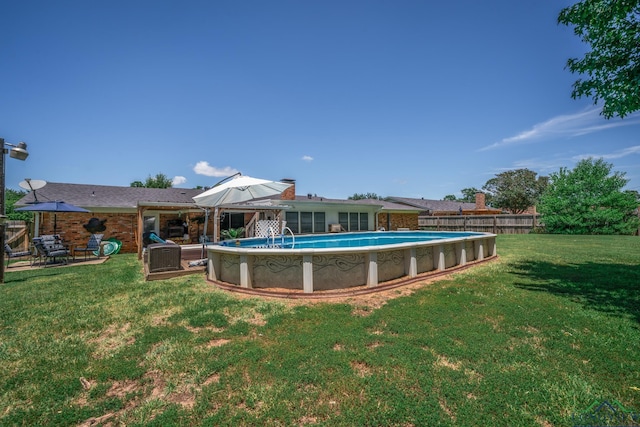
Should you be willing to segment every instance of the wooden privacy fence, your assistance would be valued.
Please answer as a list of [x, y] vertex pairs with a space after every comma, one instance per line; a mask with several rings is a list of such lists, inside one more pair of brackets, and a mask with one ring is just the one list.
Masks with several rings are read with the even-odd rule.
[[421, 229], [444, 231], [459, 231], [488, 232], [496, 234], [527, 234], [533, 229], [540, 226], [539, 219], [541, 215], [525, 214], [516, 215], [510, 214], [503, 214], [499, 215], [476, 215], [471, 216], [467, 215], [457, 216], [420, 216], [418, 222]]
[[28, 227], [25, 221], [17, 220], [8, 220], [5, 225], [5, 241], [15, 250], [28, 250], [30, 246], [29, 233]]

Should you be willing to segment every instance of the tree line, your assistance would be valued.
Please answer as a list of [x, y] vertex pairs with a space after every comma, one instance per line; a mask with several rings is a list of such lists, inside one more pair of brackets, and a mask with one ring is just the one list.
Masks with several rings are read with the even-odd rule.
[[[601, 159], [588, 158], [579, 161], [573, 169], [562, 167], [559, 171], [546, 176], [540, 176], [535, 172], [528, 169], [519, 169], [503, 172], [488, 180], [481, 188], [471, 187], [461, 189], [462, 197], [447, 195], [442, 199], [466, 203], [475, 203], [476, 193], [484, 192], [486, 205], [513, 214], [520, 214], [534, 207], [541, 214], [545, 232], [560, 234], [635, 234], [640, 226], [639, 210], [640, 202], [640, 192], [633, 190], [623, 190], [628, 182], [625, 172], [613, 171], [614, 165]], [[373, 193], [355, 193], [349, 200], [370, 199], [386, 200]]]
[[515, 214], [522, 213], [535, 206], [537, 210], [542, 216], [546, 232], [569, 234], [633, 234], [637, 232], [640, 222], [638, 211], [640, 204], [640, 192], [633, 190], [623, 190], [628, 182], [624, 172], [613, 171], [613, 165], [601, 159], [588, 158], [579, 161], [573, 169], [563, 168], [548, 176], [538, 176], [536, 172], [526, 169], [511, 170], [498, 174], [486, 182], [482, 189], [468, 188], [461, 190], [462, 197], [458, 198], [453, 195], [448, 195], [443, 199], [464, 202], [474, 202], [476, 192], [484, 191], [487, 205]]

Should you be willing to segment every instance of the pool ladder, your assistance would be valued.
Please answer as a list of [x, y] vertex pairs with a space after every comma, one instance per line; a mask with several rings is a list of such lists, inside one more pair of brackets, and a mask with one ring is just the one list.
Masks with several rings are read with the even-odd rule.
[[[288, 230], [292, 237], [292, 240], [291, 249], [293, 249], [295, 245], [295, 235], [292, 230], [288, 227], [285, 227], [280, 235], [280, 239], [281, 239], [280, 245], [275, 244], [276, 237], [275, 233], [272, 227], [269, 227], [269, 233], [271, 237], [271, 244], [266, 245], [271, 248], [280, 248], [284, 247], [285, 235], [286, 231]], [[267, 237], [267, 244], [269, 240]]]

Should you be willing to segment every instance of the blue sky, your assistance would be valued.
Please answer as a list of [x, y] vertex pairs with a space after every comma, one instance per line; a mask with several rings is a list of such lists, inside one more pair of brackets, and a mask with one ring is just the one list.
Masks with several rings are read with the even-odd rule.
[[30, 155], [26, 162], [6, 158], [6, 185], [14, 190], [25, 177], [55, 182], [129, 186], [131, 182], [161, 173], [175, 179], [176, 187], [210, 186], [234, 172], [266, 179], [295, 178], [298, 195], [310, 193], [330, 198], [346, 198], [356, 193], [439, 199], [468, 187], [480, 187], [499, 172], [524, 167], [546, 176], [587, 156], [603, 157], [630, 180], [627, 188], [640, 190], [640, 114], [606, 121], [590, 99], [572, 100], [571, 85], [577, 77], [564, 68], [567, 58], [580, 56], [587, 50], [569, 28], [557, 24], [558, 11], [572, 1], [513, 0], [444, 2], [403, 0], [243, 1], [23, 1], [1, 2], [2, 32], [0, 43], [0, 134], [8, 143], [27, 142]]

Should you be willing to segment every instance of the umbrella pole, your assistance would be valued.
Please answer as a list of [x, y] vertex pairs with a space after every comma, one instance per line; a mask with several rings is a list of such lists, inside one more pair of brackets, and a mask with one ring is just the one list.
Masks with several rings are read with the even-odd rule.
[[214, 212], [214, 230], [213, 239], [214, 243], [218, 241], [217, 238], [218, 233], [219, 217], [219, 209], [216, 205]]
[[205, 209], [205, 217], [204, 228], [203, 233], [201, 237], [202, 241], [202, 246], [201, 259], [205, 258], [204, 257], [205, 248], [206, 244], [206, 236], [208, 223], [209, 209]]
[[34, 236], [32, 237], [39, 237], [40, 235], [41, 218], [41, 213], [37, 211], [34, 217], [35, 221], [34, 226]]

